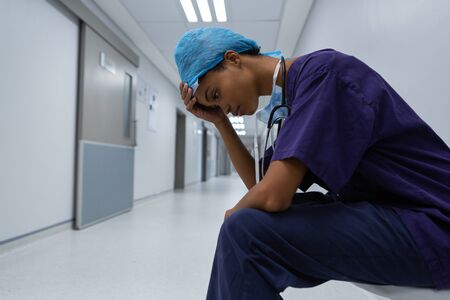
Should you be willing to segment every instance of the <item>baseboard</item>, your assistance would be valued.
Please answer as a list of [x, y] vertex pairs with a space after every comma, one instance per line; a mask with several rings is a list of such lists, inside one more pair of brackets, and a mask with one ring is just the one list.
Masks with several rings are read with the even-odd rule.
[[0, 242], [0, 256], [13, 251], [18, 248], [26, 245], [41, 239], [55, 234], [67, 230], [71, 230], [73, 227], [73, 223], [74, 219], [64, 221], [56, 224], [45, 227], [20, 236], [5, 240]]

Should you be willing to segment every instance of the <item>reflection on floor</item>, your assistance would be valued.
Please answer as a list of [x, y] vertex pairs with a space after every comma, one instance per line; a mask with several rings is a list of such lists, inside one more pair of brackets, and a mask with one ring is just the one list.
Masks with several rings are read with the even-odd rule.
[[[36, 241], [0, 255], [0, 300], [54, 299], [96, 299], [120, 299], [191, 300], [204, 299], [207, 287], [218, 234], [225, 211], [233, 206], [246, 192], [246, 188], [237, 176], [214, 178], [205, 183], [190, 185], [183, 191], [167, 192], [136, 202], [132, 211], [80, 231], [67, 230]], [[345, 282], [330, 281], [318, 287], [310, 289], [287, 289], [282, 295], [286, 300], [303, 299], [341, 299], [349, 300], [380, 299]]]

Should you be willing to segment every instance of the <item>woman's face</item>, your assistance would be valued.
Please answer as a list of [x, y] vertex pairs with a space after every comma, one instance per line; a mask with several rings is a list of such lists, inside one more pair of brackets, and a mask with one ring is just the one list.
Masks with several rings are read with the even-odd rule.
[[212, 107], [218, 106], [223, 110], [225, 114], [231, 113], [234, 115], [251, 115], [257, 110], [259, 97], [254, 77], [248, 68], [243, 66], [239, 54], [234, 52], [230, 59], [226, 58], [222, 63], [222, 68], [209, 71], [199, 80], [199, 85], [194, 95], [197, 99], [197, 102], [205, 106]]

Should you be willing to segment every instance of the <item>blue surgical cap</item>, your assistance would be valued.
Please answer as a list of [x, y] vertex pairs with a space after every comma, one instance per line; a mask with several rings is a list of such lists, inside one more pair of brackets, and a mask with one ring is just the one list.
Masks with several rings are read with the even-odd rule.
[[174, 57], [182, 82], [187, 83], [195, 91], [198, 86], [198, 79], [221, 62], [224, 58], [224, 54], [229, 50], [233, 50], [239, 53], [252, 49], [258, 49], [259, 47], [255, 41], [225, 28], [219, 27], [208, 27], [190, 30], [181, 37], [176, 46], [174, 52]]

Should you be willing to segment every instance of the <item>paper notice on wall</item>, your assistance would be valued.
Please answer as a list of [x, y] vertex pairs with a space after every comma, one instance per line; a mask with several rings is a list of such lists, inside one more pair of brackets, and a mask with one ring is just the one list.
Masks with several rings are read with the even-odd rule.
[[148, 112], [148, 129], [156, 132], [157, 130], [158, 115], [157, 114], [159, 103], [158, 95], [158, 91], [153, 88], [149, 87], [148, 88], [147, 106]]

